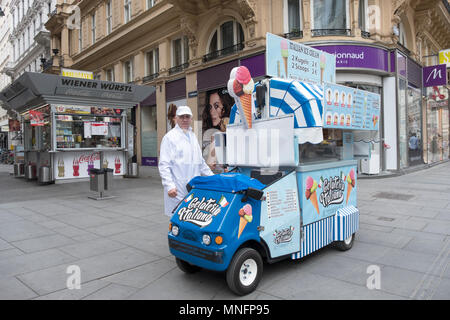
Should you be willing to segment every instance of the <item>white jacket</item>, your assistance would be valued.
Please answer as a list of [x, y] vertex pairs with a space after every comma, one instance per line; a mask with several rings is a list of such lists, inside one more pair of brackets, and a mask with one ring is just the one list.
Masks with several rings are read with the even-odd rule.
[[[158, 166], [164, 189], [164, 200], [165, 214], [171, 217], [173, 210], [177, 205], [187, 194], [186, 184], [193, 178], [200, 175], [214, 175], [208, 166], [202, 156], [202, 152], [196, 137], [190, 127], [186, 135], [181, 128], [177, 125], [163, 137], [161, 144], [160, 151], [159, 165]], [[168, 196], [167, 192], [173, 188], [177, 188], [177, 196], [173, 198]]]

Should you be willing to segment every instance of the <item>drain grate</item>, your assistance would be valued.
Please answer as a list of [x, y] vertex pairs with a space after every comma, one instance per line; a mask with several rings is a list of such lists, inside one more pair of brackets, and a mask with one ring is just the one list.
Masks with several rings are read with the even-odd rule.
[[380, 192], [374, 195], [376, 198], [380, 198], [396, 200], [401, 200], [406, 201], [411, 199], [414, 197], [413, 195], [396, 193], [392, 192]]

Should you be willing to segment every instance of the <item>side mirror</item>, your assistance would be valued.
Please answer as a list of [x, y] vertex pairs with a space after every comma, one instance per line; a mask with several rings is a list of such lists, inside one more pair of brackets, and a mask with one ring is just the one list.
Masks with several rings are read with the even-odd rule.
[[250, 198], [257, 200], [261, 200], [264, 194], [265, 193], [261, 190], [253, 188], [248, 188], [245, 192], [245, 193], [241, 201], [244, 202], [246, 202], [249, 196]]
[[192, 189], [192, 187], [189, 183], [188, 185], [187, 183], [186, 188], [188, 192], [189, 193]]

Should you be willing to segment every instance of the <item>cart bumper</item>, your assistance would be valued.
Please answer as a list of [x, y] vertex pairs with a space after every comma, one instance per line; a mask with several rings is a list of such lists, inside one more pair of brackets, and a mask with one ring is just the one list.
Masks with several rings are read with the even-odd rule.
[[217, 271], [222, 271], [227, 270], [228, 264], [224, 262], [224, 252], [222, 251], [207, 250], [190, 244], [173, 239], [169, 237], [169, 248], [171, 253], [176, 257], [180, 259], [188, 262], [194, 265], [207, 269]]

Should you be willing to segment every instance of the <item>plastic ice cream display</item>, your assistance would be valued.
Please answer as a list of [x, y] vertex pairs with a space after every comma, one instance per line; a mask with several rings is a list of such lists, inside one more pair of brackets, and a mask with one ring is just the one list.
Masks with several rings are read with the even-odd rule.
[[242, 109], [243, 118], [242, 118], [247, 125], [248, 128], [252, 128], [252, 95], [254, 88], [254, 82], [252, 78], [248, 69], [244, 65], [233, 69], [230, 74], [230, 78], [228, 82], [228, 91], [233, 98], [238, 102]]
[[323, 83], [323, 76], [326, 65], [326, 58], [325, 54], [321, 54], [320, 57], [320, 82]]
[[318, 214], [320, 214], [319, 209], [317, 195], [316, 191], [318, 187], [318, 183], [310, 176], [308, 176], [306, 180], [306, 188], [305, 195], [306, 199], [311, 201], [315, 208]]
[[250, 204], [246, 204], [240, 209], [238, 213], [240, 217], [239, 228], [238, 235], [238, 239], [239, 239], [241, 235], [247, 224], [247, 223], [251, 223], [253, 219], [252, 212], [252, 208]]

